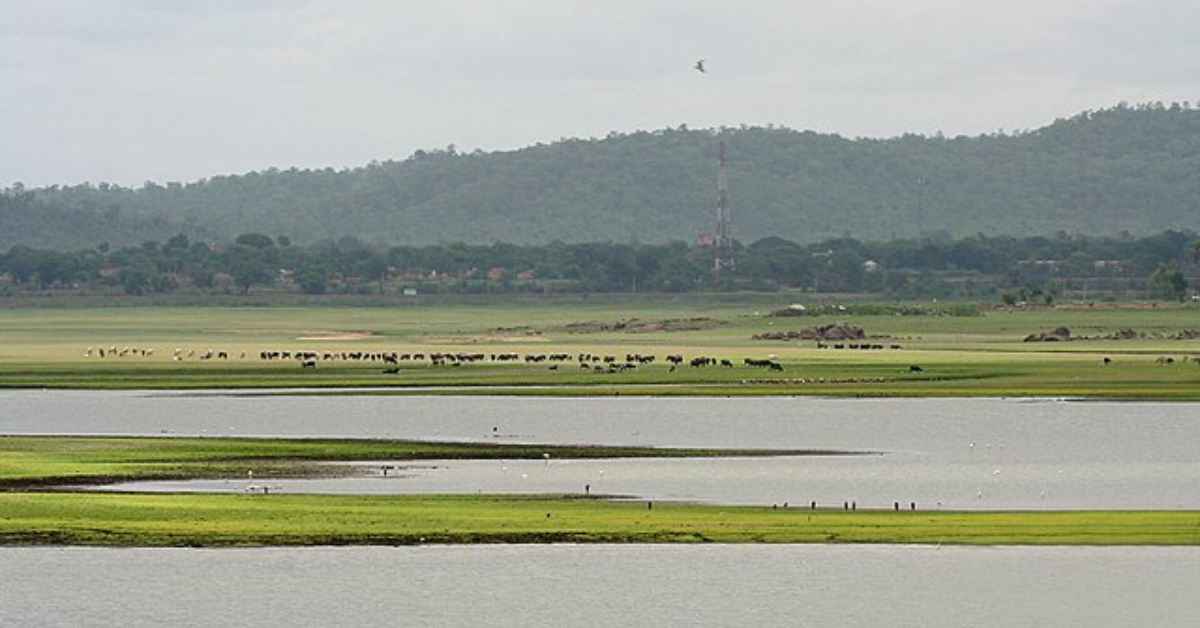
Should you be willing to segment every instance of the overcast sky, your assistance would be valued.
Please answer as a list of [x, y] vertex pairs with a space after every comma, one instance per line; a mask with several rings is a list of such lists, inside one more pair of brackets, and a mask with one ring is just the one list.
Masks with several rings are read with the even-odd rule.
[[[1041, 127], [1058, 118], [1126, 102], [1200, 100], [1200, 3], [1195, 0], [201, 0], [0, 0], [0, 186], [109, 181], [124, 184], [177, 181], [277, 167], [355, 167], [373, 160], [402, 159], [423, 148], [509, 150], [543, 142], [686, 124], [691, 128], [772, 124], [857, 137], [891, 137], [905, 132], [973, 135]], [[703, 57], [708, 73], [691, 69]]]

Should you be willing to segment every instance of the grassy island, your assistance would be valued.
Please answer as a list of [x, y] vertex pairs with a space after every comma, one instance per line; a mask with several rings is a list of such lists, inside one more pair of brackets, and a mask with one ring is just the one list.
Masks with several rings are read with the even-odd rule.
[[665, 543], [669, 542], [776, 543], [897, 543], [995, 545], [1200, 545], [1200, 512], [853, 512], [608, 501], [571, 496], [377, 496], [0, 493], [0, 544], [49, 544], [135, 546], [399, 545], [425, 543]]
[[1040, 544], [1200, 545], [1200, 512], [937, 512], [843, 511], [616, 501], [599, 496], [567, 495], [530, 496], [478, 495], [350, 496], [342, 495], [97, 493], [73, 488], [81, 484], [142, 479], [244, 477], [247, 468], [264, 477], [330, 474], [330, 468], [319, 463], [340, 460], [412, 460], [436, 458], [542, 458], [547, 453], [558, 458], [655, 456], [806, 455], [835, 453], [815, 451], [746, 451], [451, 444], [386, 441], [71, 437], [2, 437], [0, 445], [0, 523], [0, 545], [47, 544], [131, 546], [395, 545], [424, 543], [669, 542]]

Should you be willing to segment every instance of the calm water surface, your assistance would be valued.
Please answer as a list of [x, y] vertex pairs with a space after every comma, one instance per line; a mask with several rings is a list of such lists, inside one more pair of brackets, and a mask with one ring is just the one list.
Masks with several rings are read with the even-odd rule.
[[[0, 433], [249, 436], [327, 436], [499, 442], [762, 448], [816, 448], [871, 452], [876, 455], [833, 457], [681, 460], [535, 461], [442, 462], [412, 465], [383, 479], [377, 467], [366, 471], [371, 477], [332, 481], [280, 481], [279, 490], [294, 492], [397, 493], [428, 492], [591, 492], [651, 499], [753, 504], [836, 505], [854, 501], [862, 507], [888, 507], [897, 502], [932, 509], [1200, 509], [1200, 404], [1075, 402], [986, 399], [855, 400], [800, 398], [574, 398], [243, 395], [128, 392], [0, 391]], [[244, 491], [246, 482], [234, 478], [209, 482], [132, 484], [125, 489]]]
[[[49, 627], [481, 625], [789, 626], [1176, 627], [1200, 625], [1200, 548], [984, 548], [860, 546], [554, 546], [390, 547], [231, 550], [0, 548], [0, 625]], [[865, 456], [766, 459], [450, 462], [409, 465], [398, 477], [367, 477], [335, 482], [287, 482], [284, 490], [363, 492], [589, 490], [664, 499], [758, 503], [858, 500], [864, 507], [898, 500], [967, 508], [1200, 508], [1200, 404], [1030, 402], [1009, 400], [615, 399], [240, 396], [149, 393], [0, 391], [0, 433], [372, 437], [466, 441], [833, 449], [876, 452]], [[241, 491], [244, 479], [174, 488]]]
[[172, 626], [269, 627], [322, 626], [670, 626], [1021, 627], [1188, 627], [1200, 625], [1200, 606], [1194, 602], [1200, 582], [1200, 548], [985, 548], [854, 546], [509, 546], [215, 550], [114, 550], [71, 548], [0, 548], [0, 626], [130, 628]]

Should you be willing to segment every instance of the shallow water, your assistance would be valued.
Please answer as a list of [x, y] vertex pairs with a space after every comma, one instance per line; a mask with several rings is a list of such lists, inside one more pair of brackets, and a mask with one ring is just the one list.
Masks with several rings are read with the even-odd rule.
[[[1075, 402], [992, 399], [908, 399], [866, 400], [795, 398], [573, 398], [242, 395], [127, 392], [0, 391], [0, 433], [187, 435], [226, 436], [331, 436], [465, 441], [756, 448], [816, 448], [877, 452], [877, 456], [668, 460], [448, 462], [414, 465], [399, 477], [277, 482], [286, 491], [374, 493], [443, 492], [585, 492], [629, 495], [648, 499], [757, 504], [857, 504], [861, 507], [888, 507], [897, 502], [925, 509], [1200, 509], [1200, 403]], [[245, 482], [235, 479], [214, 482], [137, 484], [137, 490], [244, 490]]]
[[[268, 485], [272, 492], [371, 494], [456, 493], [582, 493], [613, 495], [634, 499], [805, 507], [815, 501], [821, 507], [891, 508], [897, 503], [922, 509], [1037, 509], [1041, 510], [1200, 509], [1200, 469], [1198, 464], [1070, 464], [1044, 465], [1013, 462], [1002, 464], [955, 464], [904, 454], [890, 457], [810, 458], [637, 459], [549, 461], [462, 461], [398, 462], [385, 478], [377, 463], [362, 466], [365, 477], [315, 480], [272, 480]], [[127, 483], [105, 490], [243, 492], [252, 484], [240, 478], [224, 480]]]
[[554, 546], [507, 546], [213, 550], [158, 549], [0, 548], [0, 626], [131, 628], [168, 626], [275, 627], [316, 626], [679, 626], [784, 626], [1059, 627], [1200, 626], [1200, 606], [1193, 602], [1200, 579], [1200, 548], [987, 548], [867, 546]]

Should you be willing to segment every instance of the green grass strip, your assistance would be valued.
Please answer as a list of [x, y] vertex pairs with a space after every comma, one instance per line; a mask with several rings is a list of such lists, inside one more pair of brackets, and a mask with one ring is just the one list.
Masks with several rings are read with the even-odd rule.
[[465, 496], [368, 496], [38, 493], [0, 493], [0, 545], [192, 546], [215, 547], [242, 546], [372, 545], [500, 543], [854, 543], [992, 545], [1200, 545], [1200, 512], [854, 512], [695, 505], [610, 501], [564, 497]]

